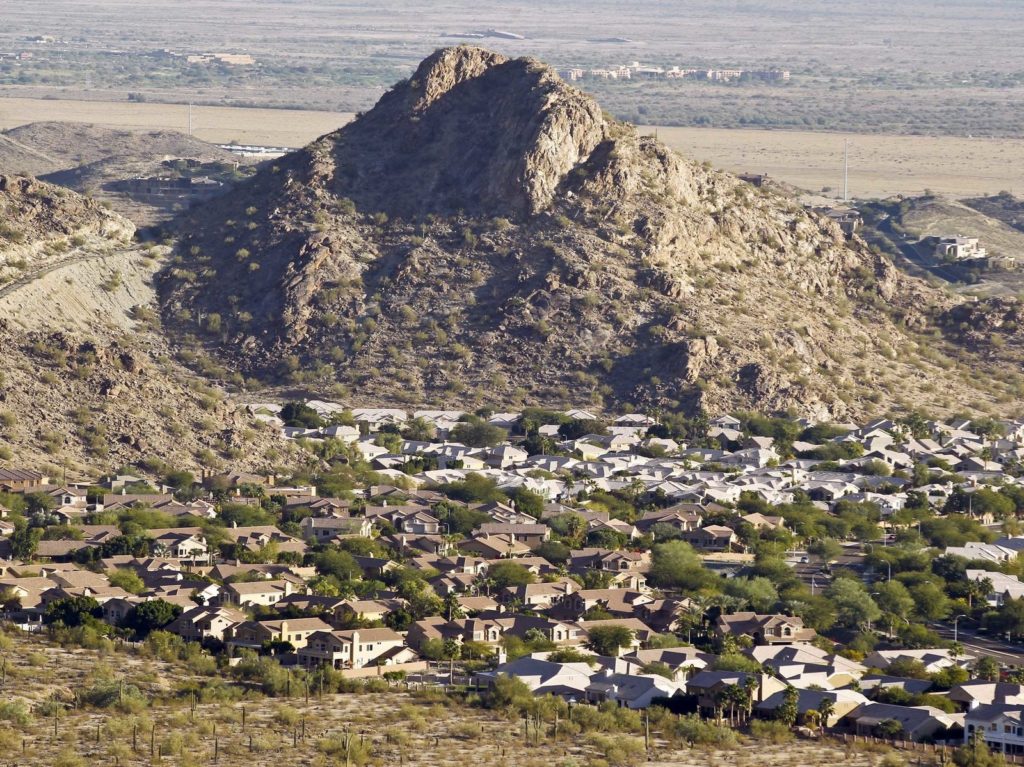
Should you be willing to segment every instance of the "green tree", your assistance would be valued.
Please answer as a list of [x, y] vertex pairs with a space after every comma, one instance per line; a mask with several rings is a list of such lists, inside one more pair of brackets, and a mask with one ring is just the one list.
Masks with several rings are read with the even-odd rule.
[[536, 582], [536, 578], [533, 573], [524, 566], [511, 562], [499, 562], [488, 569], [486, 578], [494, 587], [499, 589], [511, 586], [521, 586]]
[[915, 608], [914, 598], [904, 584], [898, 581], [887, 581], [877, 585], [877, 592], [875, 596], [875, 601], [880, 609], [898, 618], [906, 619]]
[[440, 486], [440, 491], [449, 497], [467, 503], [477, 503], [500, 502], [507, 500], [505, 493], [498, 489], [496, 481], [492, 478], [476, 473], [469, 473], [460, 481], [445, 484]]
[[924, 582], [910, 587], [909, 592], [915, 604], [915, 612], [923, 621], [937, 621], [948, 617], [951, 611], [950, 601], [943, 590], [936, 583]]
[[1009, 635], [1011, 638], [1024, 636], [1024, 598], [1014, 599], [1006, 599], [996, 613], [988, 618], [988, 624], [998, 632]]
[[597, 626], [589, 629], [586, 646], [598, 655], [611, 656], [618, 656], [620, 648], [630, 647], [635, 637], [632, 630], [624, 626], [611, 625], [607, 626]]
[[831, 538], [822, 538], [808, 545], [807, 550], [809, 554], [819, 557], [826, 562], [832, 562], [839, 558], [843, 552], [842, 546], [835, 540]]
[[828, 722], [834, 712], [834, 702], [829, 698], [822, 698], [818, 705], [818, 711], [821, 718], [821, 726], [823, 729], [829, 727]]
[[145, 586], [142, 580], [134, 571], [126, 569], [115, 569], [107, 573], [107, 577], [110, 585], [118, 587], [132, 594], [139, 594], [144, 590]]
[[32, 528], [22, 525], [17, 528], [10, 538], [11, 553], [14, 558], [25, 561], [31, 560], [35, 556], [43, 531], [39, 528]]
[[76, 627], [91, 622], [90, 619], [99, 619], [102, 615], [102, 610], [98, 602], [94, 598], [86, 596], [76, 596], [55, 600], [47, 605], [44, 614], [44, 620], [48, 623], [58, 623], [68, 627]]
[[840, 624], [850, 628], [867, 627], [882, 616], [882, 612], [867, 591], [863, 583], [851, 578], [837, 578], [828, 589], [827, 595], [831, 600], [836, 609], [837, 619]]
[[456, 425], [452, 430], [451, 435], [452, 440], [470, 447], [492, 447], [505, 442], [508, 438], [508, 434], [505, 430], [486, 421], [476, 416], [467, 416], [465, 420]]
[[517, 511], [530, 515], [536, 519], [540, 519], [542, 515], [545, 501], [544, 497], [539, 494], [532, 491], [525, 487], [521, 486], [508, 492], [509, 497]]
[[405, 439], [413, 441], [425, 442], [433, 440], [436, 435], [436, 427], [428, 421], [421, 417], [417, 417], [407, 422], [402, 430], [402, 435]]
[[342, 582], [358, 579], [362, 576], [362, 570], [351, 553], [334, 549], [329, 549], [313, 555], [313, 563], [318, 573], [322, 575], [333, 576]]
[[555, 663], [586, 663], [593, 666], [596, 662], [595, 656], [583, 652], [573, 647], [563, 647], [549, 654], [548, 661]]
[[994, 659], [988, 656], [984, 656], [977, 661], [974, 671], [977, 677], [986, 681], [995, 682], [999, 681], [1000, 675], [1000, 664]]
[[1004, 767], [1006, 763], [1002, 753], [992, 753], [984, 741], [983, 732], [976, 730], [970, 742], [957, 749], [953, 754], [953, 762], [956, 767]]
[[743, 600], [754, 612], [766, 613], [771, 611], [779, 601], [779, 595], [775, 585], [770, 579], [763, 577], [755, 577], [750, 579], [738, 578], [728, 579], [726, 586], [726, 593]]
[[689, 544], [681, 541], [669, 541], [655, 545], [652, 551], [652, 565], [648, 577], [653, 585], [665, 588], [686, 589], [695, 590], [714, 582], [715, 578], [710, 572], [704, 569], [700, 558]]
[[891, 739], [897, 739], [901, 737], [904, 731], [902, 723], [894, 719], [887, 719], [878, 723], [873, 729], [875, 736], [880, 738]]
[[542, 557], [553, 564], [559, 565], [565, 563], [569, 558], [571, 554], [570, 548], [560, 541], [549, 540], [542, 543], [533, 550], [534, 555]]
[[279, 416], [286, 426], [295, 427], [302, 427], [312, 429], [321, 428], [324, 424], [323, 420], [314, 409], [303, 403], [295, 402], [289, 402], [284, 405], [279, 414]]
[[124, 620], [124, 626], [133, 630], [138, 637], [144, 638], [152, 631], [163, 628], [183, 612], [181, 607], [167, 602], [161, 599], [155, 599], [138, 604], [129, 611]]

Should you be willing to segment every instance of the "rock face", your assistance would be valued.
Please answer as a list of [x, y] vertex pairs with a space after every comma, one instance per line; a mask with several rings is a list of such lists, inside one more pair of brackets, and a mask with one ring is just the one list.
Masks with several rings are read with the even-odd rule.
[[948, 309], [953, 300], [904, 275], [858, 240], [847, 242], [835, 224], [806, 212], [787, 198], [685, 159], [629, 126], [607, 119], [593, 99], [562, 83], [554, 72], [529, 58], [512, 60], [476, 48], [461, 47], [437, 52], [357, 121], [264, 169], [252, 181], [180, 222], [181, 247], [161, 286], [166, 320], [183, 339], [190, 332], [246, 375], [322, 389], [350, 386], [353, 401], [443, 405], [593, 402], [597, 405], [719, 411], [745, 407], [851, 419], [906, 401], [946, 407], [992, 400], [949, 372], [941, 338], [929, 340], [928, 355], [917, 353], [930, 318]]
[[551, 70], [529, 59], [512, 60], [479, 49], [458, 48], [439, 51], [424, 61], [411, 79], [398, 84], [361, 120], [327, 140], [325, 148], [338, 169], [333, 192], [350, 197], [359, 208], [405, 217], [427, 213], [450, 214], [460, 210], [471, 215], [534, 215], [549, 206], [566, 174], [589, 156], [607, 135], [608, 127], [596, 102], [565, 86]]
[[22, 176], [0, 175], [0, 278], [13, 261], [30, 262], [46, 255], [43, 250], [70, 246], [70, 238], [80, 240], [89, 238], [123, 243], [131, 239], [136, 228], [128, 220], [107, 210], [98, 203], [69, 191]]

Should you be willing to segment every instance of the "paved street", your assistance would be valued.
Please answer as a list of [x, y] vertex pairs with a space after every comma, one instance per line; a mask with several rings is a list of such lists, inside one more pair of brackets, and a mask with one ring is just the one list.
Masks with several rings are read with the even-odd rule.
[[[961, 623], [957, 632], [957, 639], [964, 647], [966, 652], [974, 655], [990, 657], [1007, 666], [1017, 667], [1024, 666], [1024, 647], [998, 640], [983, 634], [979, 635]], [[936, 623], [931, 625], [932, 629], [945, 639], [953, 639], [953, 627], [951, 623]]]

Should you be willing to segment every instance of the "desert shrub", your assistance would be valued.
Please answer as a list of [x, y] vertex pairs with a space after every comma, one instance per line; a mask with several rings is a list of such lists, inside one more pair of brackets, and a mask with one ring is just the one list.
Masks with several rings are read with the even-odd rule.
[[25, 727], [31, 722], [32, 716], [26, 705], [23, 701], [0, 701], [0, 720], [7, 722], [21, 728]]
[[317, 744], [318, 750], [328, 756], [332, 757], [338, 761], [361, 767], [369, 762], [372, 757], [372, 749], [370, 744], [362, 742], [356, 737], [349, 735], [343, 735], [322, 739]]
[[771, 720], [753, 720], [750, 724], [750, 732], [753, 737], [775, 744], [785, 743], [792, 740], [794, 736], [790, 727], [781, 721]]
[[646, 751], [642, 740], [634, 737], [610, 736], [594, 734], [587, 738], [588, 743], [601, 754], [605, 761], [612, 767], [625, 767], [638, 764], [646, 760]]
[[674, 734], [678, 737], [686, 741], [691, 745], [710, 745], [724, 747], [733, 746], [736, 742], [736, 733], [730, 728], [703, 721], [695, 715], [679, 718], [675, 725]]

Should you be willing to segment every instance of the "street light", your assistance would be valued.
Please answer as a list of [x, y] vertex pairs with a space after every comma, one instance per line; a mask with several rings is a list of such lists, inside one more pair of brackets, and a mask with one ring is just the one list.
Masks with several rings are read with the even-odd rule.
[[967, 618], [968, 616], [964, 614], [960, 614], [954, 617], [953, 624], [953, 640], [955, 644], [958, 640], [958, 622], [960, 618]]

